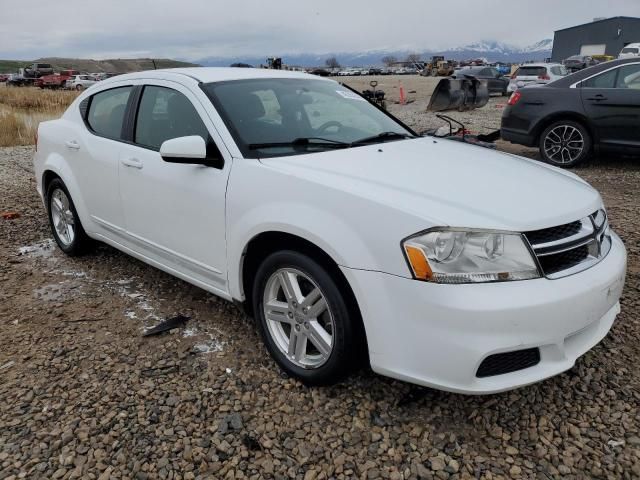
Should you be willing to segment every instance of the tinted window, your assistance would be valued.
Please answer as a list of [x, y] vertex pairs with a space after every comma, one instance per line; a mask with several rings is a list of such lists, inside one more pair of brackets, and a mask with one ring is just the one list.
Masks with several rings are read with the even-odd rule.
[[145, 86], [137, 116], [135, 134], [135, 142], [144, 146], [159, 150], [161, 144], [167, 140], [179, 137], [194, 135], [202, 136], [206, 143], [209, 139], [208, 130], [190, 101], [181, 93], [165, 87]]
[[618, 69], [618, 75], [616, 83], [616, 88], [640, 89], [640, 65], [627, 65], [622, 67]]
[[112, 89], [95, 94], [91, 100], [87, 117], [87, 122], [93, 131], [100, 135], [110, 138], [117, 139], [121, 139], [121, 133], [123, 121], [129, 96], [133, 87], [127, 86]]
[[537, 77], [540, 76], [544, 76], [547, 72], [546, 67], [540, 66], [524, 66], [519, 68], [517, 72], [517, 76], [533, 76]]
[[582, 88], [614, 88], [616, 79], [617, 69], [613, 69], [586, 80], [582, 82]]

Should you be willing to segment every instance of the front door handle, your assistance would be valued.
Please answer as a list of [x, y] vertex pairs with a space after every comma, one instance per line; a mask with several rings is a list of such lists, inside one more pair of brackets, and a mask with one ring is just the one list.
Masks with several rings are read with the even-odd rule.
[[607, 100], [607, 99], [604, 95], [600, 94], [598, 94], [593, 97], [588, 97], [587, 100], [594, 101], [600, 101]]
[[125, 166], [138, 169], [142, 169], [143, 167], [143, 163], [139, 160], [136, 158], [125, 158], [127, 159], [123, 159], [121, 163]]
[[76, 140], [70, 140], [65, 142], [65, 146], [70, 149], [79, 150], [80, 148], [80, 146]]

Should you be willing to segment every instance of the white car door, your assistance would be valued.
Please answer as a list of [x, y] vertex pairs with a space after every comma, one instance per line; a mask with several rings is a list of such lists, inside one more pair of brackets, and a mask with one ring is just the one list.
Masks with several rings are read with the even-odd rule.
[[[168, 81], [153, 81], [142, 86], [133, 135], [133, 142], [124, 146], [120, 158], [120, 193], [130, 247], [167, 270], [203, 287], [220, 294], [227, 293], [225, 223], [225, 195], [231, 160], [205, 109], [196, 96], [184, 86]], [[167, 139], [199, 134], [207, 142], [208, 156], [220, 158], [219, 168], [195, 164], [179, 164], [164, 162], [159, 153], [160, 145]]]
[[120, 198], [118, 177], [120, 153], [123, 145], [122, 138], [122, 130], [127, 104], [134, 87], [130, 85], [116, 85], [97, 93], [82, 102], [80, 109], [83, 113], [86, 126], [79, 126], [63, 138], [67, 157], [70, 161], [76, 159], [72, 164], [80, 186], [85, 203], [92, 222], [88, 227], [96, 233], [121, 242], [124, 226], [124, 220]]

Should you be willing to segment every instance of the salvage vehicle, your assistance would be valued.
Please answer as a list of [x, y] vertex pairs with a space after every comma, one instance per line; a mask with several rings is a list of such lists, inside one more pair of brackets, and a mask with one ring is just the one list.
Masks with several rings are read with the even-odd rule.
[[556, 63], [532, 63], [520, 66], [511, 76], [507, 89], [509, 94], [525, 86], [533, 84], [545, 84], [559, 79], [569, 74], [564, 65]]
[[626, 266], [625, 246], [608, 225], [606, 210], [599, 193], [577, 176], [531, 160], [457, 142], [417, 136], [410, 128], [337, 81], [296, 72], [258, 69], [188, 68], [132, 73], [106, 80], [81, 93], [60, 119], [39, 123], [34, 160], [37, 189], [43, 200], [56, 243], [69, 256], [89, 250], [93, 238], [223, 298], [243, 305], [254, 318], [269, 352], [284, 371], [308, 384], [328, 384], [338, 381], [364, 363], [380, 374], [431, 387], [470, 394], [505, 391], [564, 372], [608, 333], [618, 313]]
[[87, 75], [73, 75], [67, 79], [64, 85], [67, 89], [83, 90], [97, 83], [96, 80]]
[[488, 87], [489, 93], [499, 93], [505, 97], [508, 93], [507, 89], [509, 84], [509, 79], [499, 72], [495, 67], [479, 66], [475, 67], [465, 67], [458, 70], [453, 73], [452, 78], [457, 79], [468, 77], [472, 77], [477, 79], [486, 81]]
[[587, 68], [591, 66], [597, 65], [599, 62], [590, 56], [580, 55], [576, 55], [566, 58], [563, 63], [569, 71], [573, 72]]
[[559, 167], [572, 167], [585, 161], [594, 153], [601, 151], [618, 151], [630, 153], [640, 153], [640, 136], [637, 129], [640, 124], [640, 59], [630, 58], [605, 63], [583, 70], [546, 85], [535, 85], [520, 89], [513, 93], [503, 113], [501, 124], [501, 137], [507, 141], [532, 147], [537, 146], [544, 161]]
[[25, 78], [39, 78], [45, 75], [51, 75], [55, 72], [53, 68], [49, 63], [34, 63], [23, 68], [23, 74]]
[[36, 82], [36, 86], [43, 88], [50, 88], [55, 89], [60, 88], [64, 88], [66, 84], [67, 80], [81, 73], [76, 70], [63, 70], [58, 74], [46, 75], [39, 78]]
[[636, 57], [640, 57], [640, 43], [631, 43], [624, 47], [621, 51], [618, 57], [619, 59], [625, 58]]

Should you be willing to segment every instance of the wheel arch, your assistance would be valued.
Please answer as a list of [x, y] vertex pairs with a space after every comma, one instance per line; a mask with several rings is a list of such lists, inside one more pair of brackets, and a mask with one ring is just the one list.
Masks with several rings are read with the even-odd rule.
[[591, 137], [593, 147], [595, 147], [597, 138], [595, 130], [592, 124], [585, 115], [577, 112], [567, 111], [555, 112], [545, 117], [537, 123], [534, 129], [534, 137], [535, 141], [534, 145], [538, 145], [540, 141], [540, 137], [542, 133], [548, 126], [557, 121], [568, 120], [579, 123], [586, 128]]
[[55, 178], [59, 178], [65, 185], [73, 201], [76, 211], [85, 230], [90, 223], [90, 218], [79, 186], [74, 175], [65, 160], [60, 156], [53, 154], [48, 157], [42, 166], [42, 171], [40, 178], [42, 189], [42, 197], [46, 208], [48, 209], [46, 196], [48, 187]]
[[353, 289], [339, 267], [339, 263], [324, 249], [313, 242], [301, 236], [289, 232], [274, 230], [268, 230], [257, 234], [251, 238], [244, 248], [240, 266], [239, 279], [244, 298], [243, 305], [246, 313], [253, 317], [253, 308], [249, 293], [253, 287], [255, 275], [261, 263], [269, 254], [283, 250], [292, 250], [307, 255], [326, 269], [344, 293], [351, 314], [355, 320], [363, 342], [363, 353], [368, 354], [366, 329], [363, 321], [360, 307]]

